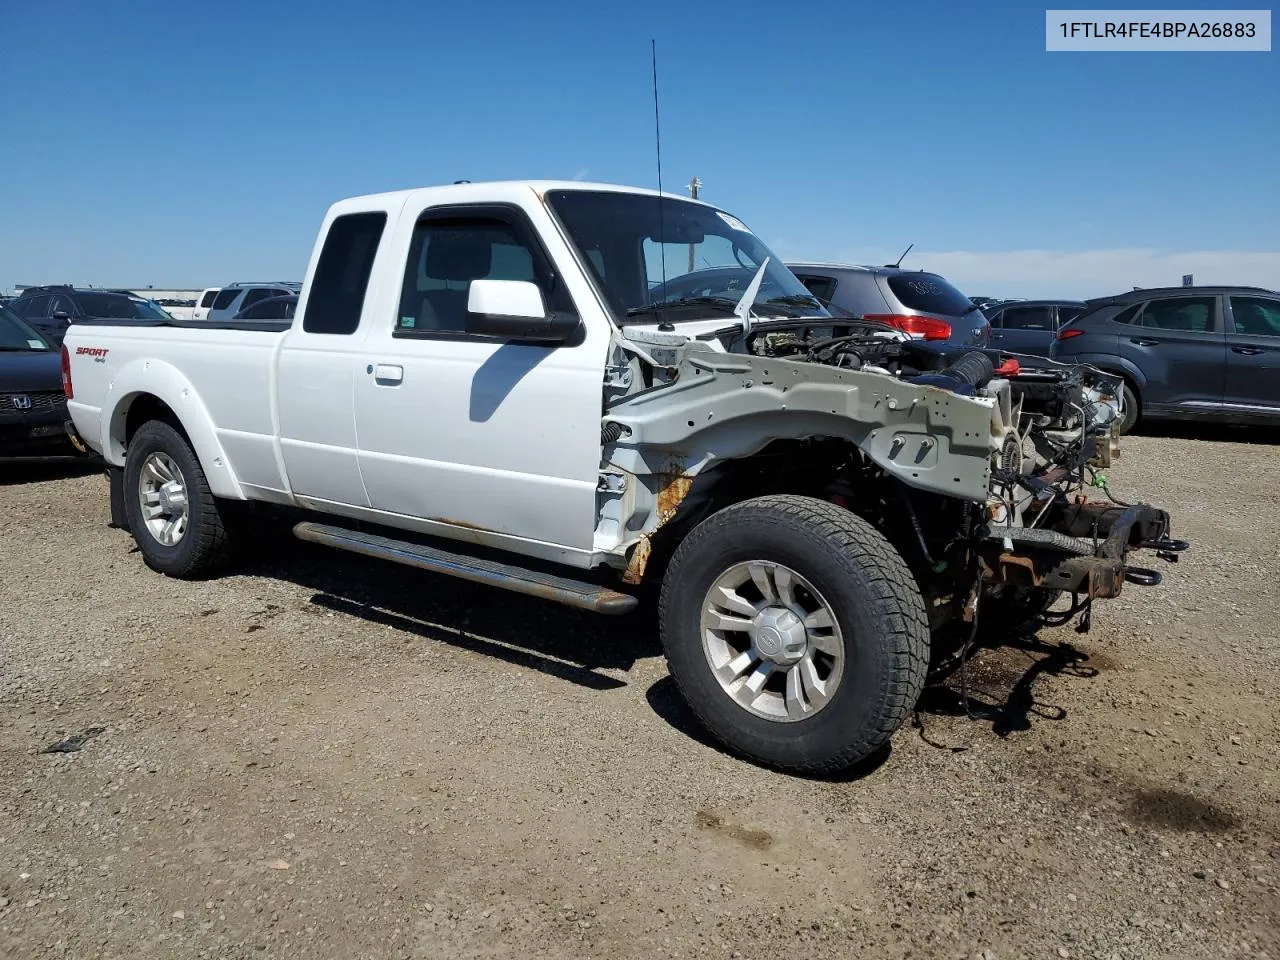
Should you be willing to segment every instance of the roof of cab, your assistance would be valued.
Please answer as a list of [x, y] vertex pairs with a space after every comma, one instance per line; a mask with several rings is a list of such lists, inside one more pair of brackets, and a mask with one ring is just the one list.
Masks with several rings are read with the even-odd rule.
[[491, 195], [495, 188], [526, 188], [540, 197], [549, 191], [562, 190], [614, 192], [663, 197], [667, 199], [695, 203], [717, 209], [710, 204], [666, 191], [661, 194], [651, 189], [624, 185], [571, 180], [514, 180], [510, 181], [478, 181], [429, 186], [347, 198], [339, 202], [345, 205], [358, 205], [364, 203], [373, 203], [385, 205], [428, 193], [450, 193], [465, 197], [468, 193], [474, 193]]

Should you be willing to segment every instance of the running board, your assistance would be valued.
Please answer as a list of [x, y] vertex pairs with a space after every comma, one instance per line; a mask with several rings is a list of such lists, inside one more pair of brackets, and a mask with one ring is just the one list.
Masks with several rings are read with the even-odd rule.
[[616, 615], [631, 612], [638, 604], [638, 598], [599, 585], [578, 581], [412, 543], [324, 524], [301, 522], [294, 527], [294, 533], [299, 539], [515, 592], [558, 602], [569, 606], [602, 614]]

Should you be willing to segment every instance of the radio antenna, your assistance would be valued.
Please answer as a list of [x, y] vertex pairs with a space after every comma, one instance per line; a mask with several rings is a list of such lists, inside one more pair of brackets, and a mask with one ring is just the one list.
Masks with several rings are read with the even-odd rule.
[[910, 243], [906, 249], [894, 264], [886, 265], [894, 268], [898, 268], [905, 257], [914, 246], [914, 243]]
[[658, 78], [656, 62], [656, 39], [651, 39], [651, 62], [654, 106], [658, 193], [659, 237], [659, 246], [662, 276], [661, 299], [666, 299], [665, 230], [664, 204], [662, 176], [660, 126]]

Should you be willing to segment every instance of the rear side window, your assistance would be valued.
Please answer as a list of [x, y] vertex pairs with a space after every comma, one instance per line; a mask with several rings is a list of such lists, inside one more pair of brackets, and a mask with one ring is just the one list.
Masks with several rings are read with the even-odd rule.
[[1083, 308], [1074, 306], [1061, 306], [1058, 308], [1059, 318], [1059, 325], [1064, 326], [1077, 318], [1084, 312]]
[[1141, 327], [1174, 331], [1197, 332], [1209, 332], [1213, 327], [1214, 297], [1209, 297], [1155, 299], [1147, 303], [1141, 317]]
[[1253, 297], [1230, 297], [1235, 332], [1239, 334], [1261, 336], [1280, 337], [1280, 301]]
[[228, 308], [242, 291], [238, 288], [229, 288], [218, 291], [212, 303], [212, 309], [221, 310]]
[[373, 263], [387, 218], [384, 212], [369, 212], [339, 216], [332, 223], [321, 252], [311, 286], [303, 322], [303, 330], [311, 333], [346, 335], [353, 333], [358, 327]]
[[1126, 308], [1112, 318], [1113, 322], [1125, 324], [1129, 324], [1133, 322], [1142, 307], [1142, 303], [1137, 303]]
[[211, 307], [220, 290], [213, 289], [205, 292], [200, 302], [199, 306], [203, 308], [207, 308]]
[[837, 280], [831, 277], [811, 276], [803, 276], [799, 278], [806, 288], [825, 305], [829, 305], [834, 296], [837, 285]]
[[1004, 329], [1018, 329], [1047, 331], [1051, 329], [1051, 315], [1049, 307], [1012, 307], [1006, 309], [1002, 315], [1002, 324]]
[[971, 309], [973, 305], [969, 299], [942, 277], [927, 273], [891, 275], [887, 281], [892, 292], [907, 309], [920, 312], [954, 315], [962, 315]]

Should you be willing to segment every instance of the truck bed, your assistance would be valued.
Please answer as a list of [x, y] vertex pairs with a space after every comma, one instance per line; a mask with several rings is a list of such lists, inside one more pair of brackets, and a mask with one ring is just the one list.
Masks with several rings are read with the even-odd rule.
[[277, 352], [289, 327], [288, 321], [219, 322], [122, 320], [72, 324], [64, 341], [72, 365], [74, 394], [67, 408], [83, 440], [113, 463], [121, 461], [125, 425], [102, 413], [120, 408], [133, 393], [158, 395], [193, 432], [205, 427], [211, 431], [205, 451], [210, 454], [210, 472], [216, 476], [223, 468], [247, 482], [277, 491], [285, 486], [274, 451], [274, 408], [272, 386]]

